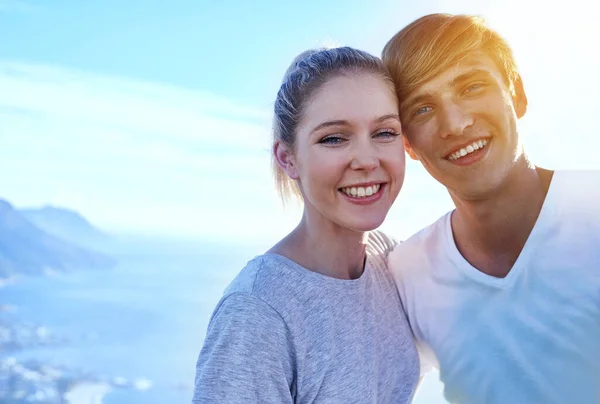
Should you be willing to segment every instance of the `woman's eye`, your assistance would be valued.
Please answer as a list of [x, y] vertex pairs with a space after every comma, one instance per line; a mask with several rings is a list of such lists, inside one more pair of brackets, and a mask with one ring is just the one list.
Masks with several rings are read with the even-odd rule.
[[342, 143], [344, 139], [342, 137], [338, 136], [326, 136], [319, 141], [319, 143], [324, 144], [328, 144], [333, 145]]
[[375, 137], [379, 138], [388, 139], [393, 139], [400, 135], [399, 134], [393, 131], [388, 130], [386, 131], [379, 132], [375, 134]]

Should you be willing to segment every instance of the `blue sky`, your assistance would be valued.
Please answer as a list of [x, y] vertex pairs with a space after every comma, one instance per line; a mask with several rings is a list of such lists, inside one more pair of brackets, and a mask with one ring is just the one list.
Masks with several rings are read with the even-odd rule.
[[[378, 54], [387, 40], [404, 25], [426, 13], [443, 11], [481, 14], [513, 44], [529, 96], [530, 108], [521, 126], [528, 153], [542, 165], [554, 168], [600, 168], [597, 116], [600, 62], [597, 42], [599, 10], [589, 8], [583, 0], [559, 3], [541, 12], [533, 2], [515, 0], [480, 2], [474, 0], [402, 1], [315, 1], [291, 2], [269, 1], [108, 1], [100, 2], [0, 0], [0, 196], [19, 206], [37, 206], [48, 203], [76, 209], [101, 226], [113, 231], [207, 237], [274, 240], [290, 230], [298, 219], [299, 206], [282, 208], [272, 185], [269, 169], [270, 108], [283, 73], [294, 56], [307, 48], [328, 44], [351, 45]], [[403, 238], [435, 219], [452, 206], [443, 188], [433, 181], [417, 163], [409, 162], [405, 186], [383, 229]]]
[[[567, 169], [600, 169], [598, 116], [600, 87], [599, 11], [583, 0], [555, 3], [543, 10], [532, 0], [422, 0], [253, 1], [210, 0], [190, 1], [66, 1], [0, 0], [0, 196], [19, 206], [57, 205], [75, 209], [103, 228], [118, 232], [275, 242], [295, 225], [301, 212], [298, 205], [282, 208], [271, 181], [269, 157], [271, 106], [283, 73], [294, 56], [307, 48], [330, 44], [352, 45], [378, 55], [388, 39], [410, 21], [430, 12], [461, 12], [481, 14], [506, 37], [514, 49], [531, 105], [520, 125], [526, 148], [534, 160], [545, 167]], [[416, 162], [408, 161], [406, 183], [382, 229], [399, 238], [407, 237], [452, 207], [447, 193]], [[417, 402], [439, 402], [439, 386], [433, 377], [427, 377]]]

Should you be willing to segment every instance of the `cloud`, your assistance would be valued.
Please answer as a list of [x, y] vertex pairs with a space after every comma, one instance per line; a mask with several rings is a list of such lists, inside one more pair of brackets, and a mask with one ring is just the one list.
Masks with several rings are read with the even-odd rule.
[[0, 60], [0, 171], [12, 174], [0, 177], [0, 187], [8, 198], [20, 205], [58, 204], [80, 210], [105, 226], [127, 230], [152, 231], [166, 230], [202, 233], [219, 226], [226, 217], [231, 223], [243, 221], [244, 211], [240, 207], [240, 199], [255, 212], [257, 218], [277, 212], [278, 204], [270, 175], [270, 111], [234, 102], [205, 92], [117, 77], [108, 77], [64, 68]]
[[[242, 105], [202, 92], [153, 83], [142, 82], [124, 78], [104, 77], [83, 72], [52, 67], [0, 61], [0, 107], [48, 116], [57, 119], [122, 130], [159, 136], [219, 145], [228, 144], [251, 146], [264, 140], [265, 128], [270, 116], [267, 110]], [[225, 135], [228, 131], [235, 135]]]

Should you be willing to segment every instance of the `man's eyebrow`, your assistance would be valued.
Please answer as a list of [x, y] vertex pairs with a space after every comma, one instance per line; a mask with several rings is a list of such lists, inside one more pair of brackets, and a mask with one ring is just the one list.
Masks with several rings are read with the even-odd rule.
[[491, 75], [489, 71], [484, 69], [477, 68], [472, 70], [471, 70], [464, 73], [456, 77], [449, 82], [449, 86], [453, 86], [457, 84], [468, 80], [474, 77], [475, 76], [483, 76], [490, 77]]
[[[454, 78], [448, 82], [444, 84], [444, 86], [451, 87], [473, 78], [475, 76], [483, 76], [490, 77], [491, 75], [489, 71], [485, 69], [478, 68], [474, 68]], [[408, 107], [415, 104], [420, 103], [432, 97], [433, 94], [431, 92], [427, 92], [414, 97], [409, 97], [404, 101], [400, 105], [401, 109]]]
[[[347, 120], [333, 120], [331, 121], [327, 121], [320, 124], [311, 130], [311, 134], [328, 127], [346, 126], [350, 126], [352, 124]], [[398, 120], [396, 121], [400, 122], [400, 118], [398, 114], [391, 113], [393, 114], [387, 114], [380, 117], [374, 120], [379, 123], [391, 119]]]
[[413, 105], [416, 104], [420, 103], [432, 97], [430, 93], [424, 93], [414, 97], [409, 97], [400, 104], [400, 108], [401, 110]]

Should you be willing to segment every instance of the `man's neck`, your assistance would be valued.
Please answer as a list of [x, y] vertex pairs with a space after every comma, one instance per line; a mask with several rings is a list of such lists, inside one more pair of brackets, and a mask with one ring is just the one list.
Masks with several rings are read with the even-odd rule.
[[451, 220], [454, 239], [458, 250], [469, 263], [482, 272], [495, 277], [503, 278], [509, 273], [520, 254], [537, 220], [546, 197], [552, 177], [554, 172], [532, 166], [516, 167], [508, 176], [502, 187], [488, 197], [474, 200], [452, 195], [456, 208]]

